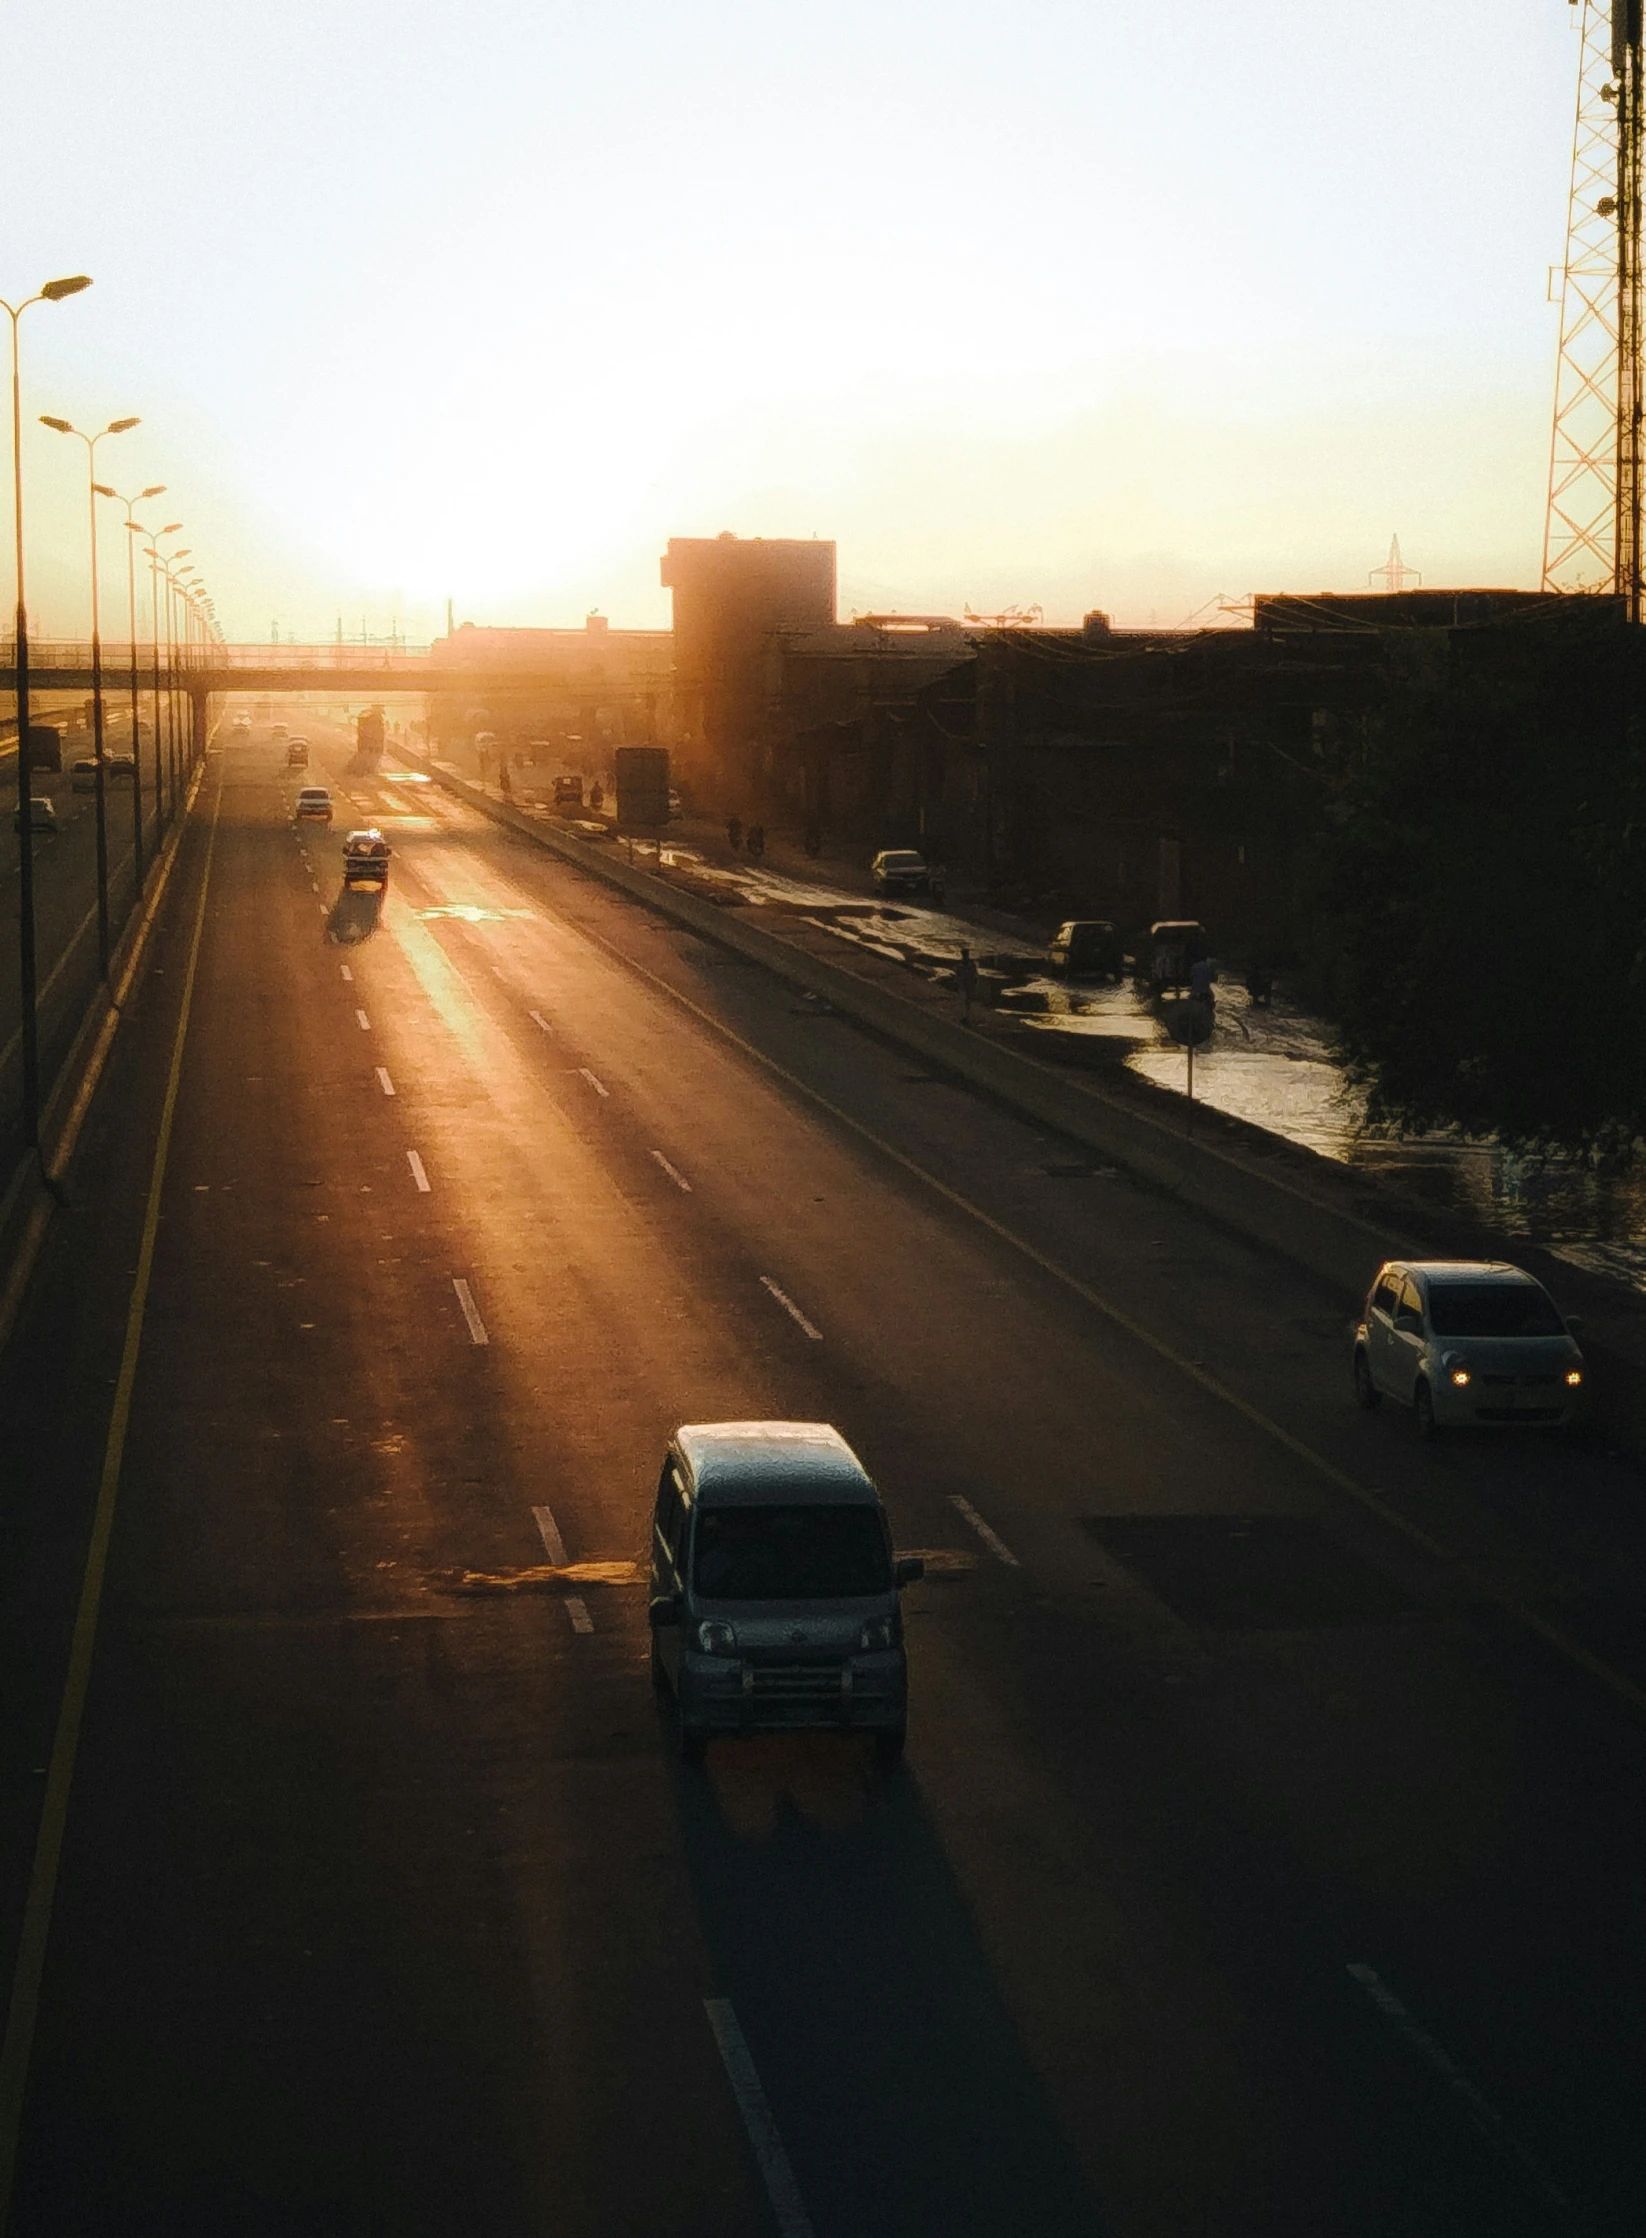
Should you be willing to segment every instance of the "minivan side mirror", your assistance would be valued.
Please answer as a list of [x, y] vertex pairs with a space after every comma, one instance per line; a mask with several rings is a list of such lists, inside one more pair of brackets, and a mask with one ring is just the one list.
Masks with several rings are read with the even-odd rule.
[[648, 1623], [653, 1630], [674, 1626], [680, 1624], [680, 1611], [679, 1596], [673, 1593], [651, 1597], [648, 1608]]
[[894, 1566], [894, 1587], [900, 1589], [923, 1578], [925, 1573], [925, 1562], [920, 1556], [909, 1556], [896, 1559]]
[[1399, 1310], [1394, 1317], [1394, 1327], [1402, 1333], [1421, 1334], [1422, 1328], [1421, 1316], [1408, 1310]]

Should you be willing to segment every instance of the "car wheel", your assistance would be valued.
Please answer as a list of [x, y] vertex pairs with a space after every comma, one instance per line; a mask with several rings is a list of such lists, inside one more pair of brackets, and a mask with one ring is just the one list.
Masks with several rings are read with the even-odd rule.
[[658, 1643], [654, 1632], [652, 1637], [650, 1651], [650, 1674], [654, 1689], [661, 1695], [668, 1695], [671, 1691], [666, 1665], [660, 1653]]
[[1436, 1417], [1432, 1393], [1426, 1380], [1419, 1379], [1415, 1387], [1413, 1403], [1418, 1435], [1425, 1442], [1433, 1442], [1439, 1434], [1439, 1425]]
[[900, 1724], [894, 1727], [877, 1729], [874, 1737], [876, 1758], [881, 1764], [888, 1766], [894, 1765], [902, 1759], [906, 1743], [906, 1725]]
[[707, 1734], [700, 1729], [689, 1725], [683, 1717], [677, 1717], [677, 1744], [678, 1754], [682, 1762], [690, 1766], [700, 1766], [704, 1762], [707, 1744]]
[[1374, 1411], [1380, 1406], [1382, 1396], [1373, 1379], [1365, 1351], [1357, 1349], [1354, 1356], [1353, 1373], [1354, 1391], [1357, 1402], [1363, 1410]]

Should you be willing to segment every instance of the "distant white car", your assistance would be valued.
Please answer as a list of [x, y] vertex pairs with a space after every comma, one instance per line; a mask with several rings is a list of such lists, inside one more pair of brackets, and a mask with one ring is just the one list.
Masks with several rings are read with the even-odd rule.
[[333, 803], [328, 789], [324, 787], [305, 787], [298, 793], [295, 808], [296, 820], [318, 820], [330, 824], [333, 817]]
[[[47, 796], [31, 796], [29, 802], [29, 823], [31, 830], [38, 832], [57, 833], [60, 828], [59, 821], [53, 800]], [[23, 827], [22, 810], [14, 812], [14, 831], [20, 832]]]
[[94, 793], [96, 789], [98, 765], [95, 756], [77, 758], [71, 765], [71, 790], [75, 793]]
[[887, 894], [928, 893], [931, 885], [931, 871], [923, 855], [912, 849], [883, 850], [876, 855], [871, 866], [871, 880], [877, 891]]

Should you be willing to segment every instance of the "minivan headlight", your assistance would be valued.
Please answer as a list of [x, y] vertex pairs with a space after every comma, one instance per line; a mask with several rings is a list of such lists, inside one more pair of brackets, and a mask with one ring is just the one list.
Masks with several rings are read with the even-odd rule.
[[897, 1642], [897, 1620], [892, 1614], [867, 1620], [862, 1626], [858, 1645], [860, 1653], [891, 1649]]
[[699, 1649], [705, 1654], [730, 1656], [736, 1653], [737, 1645], [734, 1627], [730, 1623], [718, 1620], [705, 1620], [697, 1626], [696, 1639]]
[[1581, 1386], [1584, 1379], [1582, 1368], [1571, 1368], [1566, 1373], [1565, 1380], [1568, 1387], [1576, 1388]]
[[1452, 1385], [1459, 1388], [1467, 1387], [1472, 1379], [1471, 1372], [1467, 1367], [1458, 1366], [1451, 1369], [1449, 1379]]

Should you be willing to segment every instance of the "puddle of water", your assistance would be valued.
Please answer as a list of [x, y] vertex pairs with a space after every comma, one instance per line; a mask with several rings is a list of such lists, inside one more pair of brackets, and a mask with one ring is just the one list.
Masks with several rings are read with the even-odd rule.
[[458, 904], [438, 905], [413, 912], [415, 917], [424, 921], [447, 919], [469, 924], [501, 922], [513, 919], [530, 919], [535, 913], [525, 908], [505, 909]]

